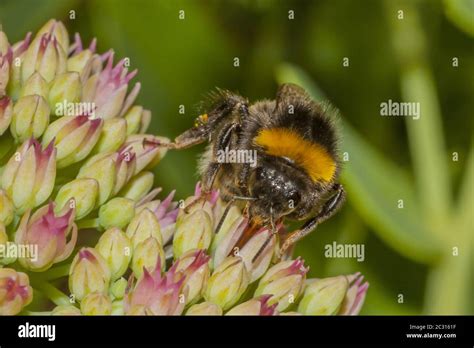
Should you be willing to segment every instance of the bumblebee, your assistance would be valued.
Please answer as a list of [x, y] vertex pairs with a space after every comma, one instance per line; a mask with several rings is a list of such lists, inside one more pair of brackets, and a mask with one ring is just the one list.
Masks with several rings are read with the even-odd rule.
[[[341, 167], [338, 157], [336, 128], [325, 107], [313, 101], [304, 89], [294, 84], [284, 84], [278, 88], [275, 100], [263, 100], [250, 104], [247, 99], [237, 94], [223, 90], [219, 90], [211, 95], [210, 102], [206, 113], [198, 117], [194, 126], [177, 137], [168, 147], [176, 149], [183, 149], [208, 141], [209, 145], [200, 160], [199, 170], [202, 180], [203, 191], [208, 193], [213, 189], [219, 189], [221, 198], [229, 204], [216, 228], [216, 232], [220, 229], [230, 207], [235, 201], [243, 201], [245, 206], [244, 213], [248, 216], [251, 226], [246, 233], [247, 237], [260, 226], [269, 226], [275, 234], [277, 227], [284, 219], [306, 221], [299, 230], [280, 236], [280, 256], [284, 254], [293, 244], [311, 232], [322, 222], [334, 215], [345, 201], [345, 192], [338, 180]], [[234, 156], [221, 156], [232, 152]], [[244, 153], [248, 156], [237, 156]]]

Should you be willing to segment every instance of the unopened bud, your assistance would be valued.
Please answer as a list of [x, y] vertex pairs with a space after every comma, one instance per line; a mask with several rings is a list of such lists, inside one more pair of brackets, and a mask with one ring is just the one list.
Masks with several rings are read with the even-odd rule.
[[265, 274], [260, 281], [257, 289], [255, 292], [255, 296], [266, 294], [272, 295], [269, 300], [269, 304], [279, 303], [278, 304], [277, 310], [282, 311], [295, 303], [304, 288], [304, 284], [306, 279], [306, 275], [308, 268], [304, 266], [304, 262], [299, 259], [280, 262], [269, 269]]
[[206, 300], [217, 304], [224, 310], [226, 310], [233, 306], [240, 298], [246, 289], [249, 283], [249, 275], [241, 258], [237, 257], [229, 257], [216, 269], [215, 269], [209, 280], [204, 296]]
[[100, 207], [99, 214], [99, 221], [100, 225], [106, 229], [113, 227], [121, 228], [125, 228], [133, 218], [135, 214], [135, 202], [131, 199], [120, 197], [115, 197], [105, 204]]
[[92, 152], [93, 154], [109, 152], [117, 151], [124, 142], [126, 138], [127, 128], [125, 119], [119, 118], [112, 118], [104, 121], [104, 126], [102, 129], [99, 139]]
[[45, 79], [40, 74], [36, 72], [28, 78], [28, 79], [22, 87], [20, 93], [20, 97], [32, 95], [38, 95], [42, 97], [46, 100], [48, 100], [49, 92], [49, 86]]
[[69, 277], [69, 289], [76, 299], [80, 301], [91, 292], [98, 292], [106, 294], [109, 288], [110, 276], [111, 278], [110, 271], [105, 261], [99, 253], [94, 248], [82, 248], [77, 254], [73, 260], [70, 268]]
[[74, 206], [76, 210], [76, 220], [81, 219], [89, 214], [95, 207], [98, 195], [99, 189], [98, 183], [95, 179], [84, 178], [80, 179], [76, 179], [69, 182], [62, 186], [57, 195], [55, 200], [57, 209], [59, 210], [63, 209], [67, 205]]
[[94, 292], [85, 296], [81, 302], [81, 310], [82, 314], [87, 315], [110, 315], [112, 311], [112, 302], [109, 296], [103, 293], [99, 292]]
[[31, 137], [38, 138], [44, 133], [49, 122], [50, 109], [45, 99], [38, 95], [31, 95], [20, 98], [14, 106], [13, 111], [13, 116], [11, 126], [11, 133], [19, 142], [23, 142]]
[[335, 315], [341, 306], [347, 291], [349, 283], [345, 276], [337, 276], [337, 277], [309, 280], [306, 289], [298, 307], [298, 311], [307, 315]]
[[186, 315], [189, 316], [199, 316], [206, 315], [219, 316], [223, 314], [222, 310], [218, 305], [211, 302], [204, 302], [197, 304], [193, 305], [187, 310]]
[[165, 262], [165, 254], [163, 248], [159, 242], [153, 237], [150, 237], [145, 240], [139, 243], [134, 249], [133, 253], [133, 257], [131, 267], [136, 277], [139, 278], [143, 275], [144, 269], [145, 269], [151, 272], [156, 266], [159, 263], [164, 270]]
[[79, 74], [75, 72], [69, 72], [56, 76], [52, 82], [48, 100], [52, 112], [57, 116], [79, 116], [74, 112], [73, 114], [69, 114], [67, 106], [80, 101], [81, 99], [82, 87]]
[[278, 315], [278, 312], [276, 310], [276, 304], [271, 305], [268, 302], [271, 296], [272, 295], [263, 295], [245, 302], [236, 306], [226, 313], [226, 315], [246, 315], [271, 316]]
[[131, 242], [124, 232], [117, 228], [110, 228], [102, 234], [96, 246], [96, 249], [106, 262], [111, 273], [111, 279], [114, 280], [120, 278], [126, 271], [132, 257], [132, 251]]
[[138, 174], [132, 178], [128, 184], [124, 186], [125, 187], [121, 190], [121, 194], [125, 197], [133, 200], [137, 202], [142, 198], [152, 189], [154, 181], [154, 176], [152, 172], [145, 171]]
[[127, 236], [131, 239], [133, 248], [136, 248], [139, 243], [151, 237], [157, 240], [160, 245], [163, 245], [160, 225], [157, 219], [153, 213], [148, 209], [144, 209], [136, 214], [128, 226], [126, 232]]
[[205, 211], [200, 209], [193, 212], [187, 215], [183, 215], [182, 218], [178, 219], [176, 225], [176, 229], [173, 240], [173, 254], [176, 259], [186, 252], [193, 249], [201, 249], [206, 250], [210, 245], [213, 233], [211, 216]]

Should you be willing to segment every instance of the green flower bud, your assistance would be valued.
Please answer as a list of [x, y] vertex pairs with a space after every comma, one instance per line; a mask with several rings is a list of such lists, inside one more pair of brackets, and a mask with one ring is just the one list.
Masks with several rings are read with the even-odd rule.
[[140, 128], [138, 131], [139, 134], [142, 134], [146, 132], [151, 122], [152, 115], [150, 110], [143, 110], [141, 117]]
[[187, 310], [186, 315], [189, 316], [197, 316], [208, 315], [219, 316], [223, 314], [222, 310], [218, 305], [211, 302], [204, 302], [197, 304], [193, 305]]
[[85, 83], [91, 72], [94, 59], [94, 54], [90, 49], [86, 49], [72, 56], [67, 60], [67, 70], [71, 72], [76, 72], [80, 75], [82, 83]]
[[56, 307], [51, 311], [51, 315], [56, 316], [70, 316], [81, 315], [81, 310], [76, 307], [72, 305], [60, 305]]
[[127, 123], [127, 135], [130, 135], [140, 133], [144, 133], [147, 129], [150, 123], [151, 119], [151, 112], [148, 110], [144, 110], [143, 107], [137, 105], [130, 108], [128, 112], [124, 116]]
[[301, 301], [298, 307], [298, 312], [308, 315], [333, 315], [337, 313], [343, 301], [349, 286], [348, 279], [344, 276], [331, 277], [333, 278], [316, 279], [309, 281]]
[[8, 196], [5, 191], [0, 189], [0, 223], [5, 224], [3, 225], [8, 226], [13, 220], [14, 214], [13, 205], [11, 200]]
[[76, 220], [81, 219], [89, 214], [95, 207], [99, 191], [99, 185], [95, 179], [84, 178], [80, 179], [76, 179], [69, 182], [62, 186], [57, 195], [55, 200], [57, 209], [62, 210], [67, 204], [76, 208]]
[[115, 185], [116, 169], [115, 161], [113, 159], [108, 153], [104, 154], [99, 154], [89, 159], [81, 168], [78, 174], [77, 178], [86, 178], [95, 179], [99, 185], [99, 192], [97, 204], [100, 205], [106, 202], [112, 193]]
[[141, 123], [141, 116], [143, 111], [143, 107], [141, 106], [136, 105], [132, 107], [131, 107], [128, 112], [124, 115], [124, 119], [126, 120], [127, 124], [127, 135], [135, 134], [139, 131]]
[[215, 303], [225, 310], [226, 310], [233, 306], [240, 298], [247, 288], [249, 281], [249, 275], [241, 258], [231, 256], [226, 259], [212, 274], [208, 282], [206, 290], [203, 297], [208, 301]]
[[72, 115], [67, 112], [69, 103], [76, 103], [81, 100], [82, 88], [80, 77], [78, 73], [74, 72], [69, 72], [56, 76], [52, 82], [48, 100], [52, 112], [57, 116], [77, 116], [76, 112]]
[[11, 126], [11, 133], [17, 140], [21, 142], [25, 141], [31, 137], [38, 138], [44, 133], [49, 122], [50, 109], [45, 99], [38, 95], [31, 95], [20, 98], [14, 106], [13, 111], [13, 116]]
[[69, 35], [66, 28], [62, 22], [54, 19], [51, 19], [37, 32], [36, 37], [40, 37], [45, 34], [51, 34], [58, 42], [66, 53], [69, 47]]
[[266, 294], [272, 295], [269, 301], [269, 304], [278, 303], [277, 309], [280, 311], [287, 309], [290, 305], [296, 302], [296, 300], [304, 288], [304, 284], [308, 268], [304, 267], [304, 262], [299, 259], [280, 262], [269, 269], [265, 274], [260, 281], [257, 289], [255, 292], [255, 296]]
[[126, 138], [127, 128], [126, 121], [121, 118], [112, 118], [104, 121], [104, 126], [102, 129], [99, 139], [92, 152], [94, 154], [117, 151], [124, 142]]
[[163, 248], [156, 238], [150, 237], [145, 240], [141, 242], [134, 248], [132, 262], [131, 267], [137, 279], [141, 278], [145, 269], [151, 272], [155, 268], [159, 261], [162, 269], [164, 271], [165, 261], [165, 254]]
[[64, 73], [66, 70], [66, 63], [67, 55], [61, 44], [58, 43], [51, 34], [44, 34], [36, 37], [32, 42], [25, 53], [24, 59], [21, 68], [21, 72], [22, 82], [25, 83], [31, 75], [38, 71], [47, 82], [51, 82], [56, 75]]
[[134, 250], [139, 243], [151, 237], [157, 240], [160, 245], [163, 245], [160, 225], [155, 215], [148, 209], [144, 209], [137, 213], [128, 226], [126, 232], [127, 236], [131, 239]]
[[77, 300], [81, 301], [84, 297], [93, 292], [98, 292], [106, 294], [108, 292], [111, 274], [107, 264], [100, 254], [94, 248], [82, 248], [77, 254], [73, 260], [70, 268], [69, 277], [69, 288], [72, 295], [74, 295]]
[[49, 86], [45, 79], [40, 74], [36, 72], [27, 79], [26, 83], [22, 87], [20, 93], [20, 97], [32, 95], [38, 95], [42, 97], [46, 100], [48, 100], [49, 92]]
[[8, 195], [12, 200], [17, 214], [22, 214], [30, 209], [38, 206], [48, 198], [53, 190], [56, 174], [56, 152], [51, 142], [43, 151], [41, 145], [33, 138], [23, 143], [15, 154], [10, 158], [3, 171], [2, 178], [2, 186]]
[[145, 197], [148, 192], [152, 189], [154, 182], [154, 174], [150, 172], [145, 171], [138, 174], [132, 178], [128, 184], [124, 186], [124, 188], [120, 191], [121, 195], [125, 197], [133, 200], [137, 202], [144, 197]]
[[109, 269], [111, 272], [111, 279], [114, 280], [120, 278], [126, 271], [131, 259], [132, 249], [131, 242], [124, 232], [117, 228], [110, 228], [102, 234], [95, 248], [103, 258], [107, 264]]
[[122, 228], [126, 227], [135, 215], [135, 202], [130, 199], [121, 197], [117, 197], [112, 199], [108, 202], [100, 207], [99, 214], [99, 222], [102, 227], [107, 228], [115, 227]]
[[57, 162], [58, 168], [63, 168], [67, 166], [80, 161], [87, 157], [98, 140], [103, 123], [102, 119], [90, 119], [86, 116], [63, 116], [49, 125], [44, 134], [42, 141], [44, 145], [54, 140], [57, 151]]
[[175, 259], [179, 257], [186, 252], [193, 249], [203, 249], [205, 250], [209, 247], [212, 240], [213, 232], [212, 220], [208, 213], [201, 209], [199, 209], [187, 215], [184, 215], [176, 221], [176, 229], [173, 240], [173, 252]]
[[13, 104], [11, 100], [8, 96], [3, 96], [5, 97], [0, 98], [0, 135], [1, 135], [7, 130], [10, 125], [12, 119], [13, 113]]
[[116, 299], [123, 299], [123, 296], [124, 298], [128, 283], [126, 279], [122, 277], [113, 282], [110, 288], [110, 292], [114, 297]]
[[110, 315], [112, 312], [112, 302], [110, 298], [106, 294], [99, 292], [93, 292], [85, 296], [81, 302], [81, 310], [82, 314], [87, 315]]

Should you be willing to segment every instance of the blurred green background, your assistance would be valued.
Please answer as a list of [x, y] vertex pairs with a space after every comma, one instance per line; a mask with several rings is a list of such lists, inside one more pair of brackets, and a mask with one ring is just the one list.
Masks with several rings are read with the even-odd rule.
[[[172, 138], [192, 125], [198, 103], [206, 93], [217, 86], [239, 92], [250, 99], [273, 98], [279, 82], [295, 82], [301, 84], [317, 99], [328, 100], [339, 109], [342, 139], [341, 150], [349, 155], [341, 178], [348, 191], [348, 202], [337, 215], [298, 245], [295, 254], [302, 255], [311, 268], [310, 277], [322, 277], [361, 271], [371, 284], [362, 314], [474, 314], [473, 169], [472, 120], [474, 109], [474, 0], [433, 1], [373, 1], [335, 0], [313, 1], [242, 0], [238, 1], [68, 0], [0, 0], [0, 21], [11, 42], [19, 40], [29, 31], [35, 31], [51, 17], [64, 21], [70, 33], [79, 32], [86, 43], [97, 36], [99, 53], [114, 47], [118, 57], [129, 57], [133, 68], [138, 68], [142, 90], [137, 101], [154, 113], [149, 132]], [[184, 151], [169, 153], [156, 170], [156, 183], [167, 191], [177, 189], [179, 198], [191, 195], [197, 178], [195, 172], [196, 159], [203, 146]], [[380, 117], [380, 103], [388, 100], [421, 102], [421, 119], [417, 121], [404, 117]], [[324, 257], [324, 245], [334, 242], [365, 244], [365, 262], [358, 262], [354, 259], [329, 259]], [[349, 67], [343, 67], [343, 57], [349, 58]], [[185, 115], [178, 113], [180, 104], [185, 106]], [[185, 20], [179, 20], [179, 10], [184, 10]], [[234, 57], [239, 57], [240, 67], [234, 67]], [[453, 66], [453, 57], [458, 58], [458, 67]], [[294, 19], [288, 19], [289, 11], [294, 11]], [[403, 200], [403, 209], [398, 208], [399, 200]], [[453, 153], [457, 153], [459, 160], [453, 161]]]

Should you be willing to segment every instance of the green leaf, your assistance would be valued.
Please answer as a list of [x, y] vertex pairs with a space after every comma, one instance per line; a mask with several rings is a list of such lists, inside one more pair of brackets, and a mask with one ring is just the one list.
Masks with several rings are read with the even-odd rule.
[[444, 0], [445, 10], [447, 16], [457, 27], [465, 32], [471, 36], [474, 36], [474, 1], [470, 0]]
[[[348, 192], [348, 200], [356, 209], [364, 220], [373, 228], [380, 238], [400, 253], [413, 260], [424, 263], [432, 263], [437, 259], [439, 252], [439, 246], [426, 229], [420, 222], [418, 205], [414, 196], [414, 187], [407, 174], [401, 169], [385, 158], [369, 144], [347, 123], [341, 121], [343, 132], [343, 142], [342, 151], [349, 153], [349, 161], [345, 163], [342, 180]], [[307, 75], [297, 68], [284, 64], [277, 71], [277, 79], [279, 83], [292, 82], [300, 85], [304, 88], [317, 100], [322, 100], [322, 95]], [[398, 208], [399, 200], [403, 200], [403, 209]]]
[[[433, 235], [443, 241], [449, 240], [449, 233], [446, 228], [450, 216], [452, 204], [451, 189], [447, 166], [448, 158], [445, 147], [440, 108], [434, 79], [425, 59], [427, 43], [423, 29], [415, 6], [404, 5], [405, 18], [402, 22], [393, 15], [399, 7], [397, 3], [387, 2], [387, 15], [392, 31], [391, 37], [395, 54], [398, 59], [400, 67], [400, 79], [402, 98], [407, 102], [417, 102], [420, 106], [420, 114], [417, 120], [410, 117], [405, 117], [411, 154], [413, 161], [413, 167], [416, 179], [416, 190], [422, 210], [421, 219], [431, 228]], [[405, 44], [416, 37], [416, 47]]]

